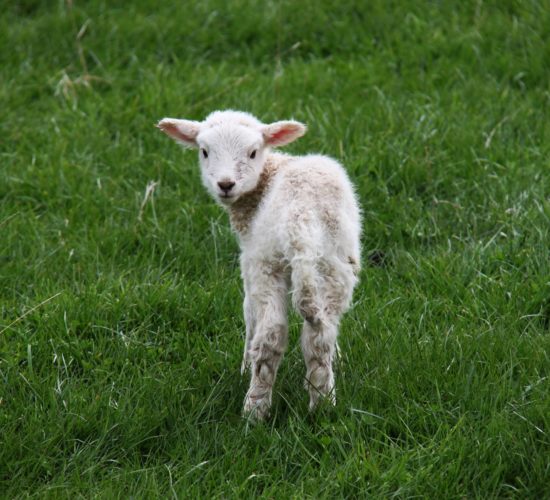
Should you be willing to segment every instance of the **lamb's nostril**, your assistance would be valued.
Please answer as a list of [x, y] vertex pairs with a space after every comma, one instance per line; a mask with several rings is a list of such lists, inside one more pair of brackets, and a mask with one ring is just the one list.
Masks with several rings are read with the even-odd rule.
[[218, 185], [222, 191], [227, 194], [235, 185], [235, 182], [231, 181], [220, 181], [222, 182], [218, 182]]

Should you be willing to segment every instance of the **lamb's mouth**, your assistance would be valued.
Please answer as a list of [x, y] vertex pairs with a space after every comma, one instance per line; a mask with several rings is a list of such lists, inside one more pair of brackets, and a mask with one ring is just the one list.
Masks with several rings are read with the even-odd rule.
[[232, 203], [236, 200], [237, 196], [233, 194], [225, 193], [221, 193], [218, 195], [223, 204], [224, 203]]

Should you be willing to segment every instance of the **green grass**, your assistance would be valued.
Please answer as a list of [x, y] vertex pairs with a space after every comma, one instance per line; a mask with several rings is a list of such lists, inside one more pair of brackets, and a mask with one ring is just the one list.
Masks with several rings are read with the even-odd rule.
[[[238, 497], [297, 498], [386, 496], [439, 498], [550, 497], [550, 124], [550, 9], [545, 1], [344, 1], [271, 1], [132, 2], [27, 0], [2, 3], [0, 18], [0, 489], [2, 497]], [[277, 380], [272, 420], [251, 429], [240, 416], [247, 380], [239, 375], [244, 328], [237, 245], [225, 215], [201, 188], [195, 154], [178, 149], [152, 126], [163, 115], [200, 119], [213, 109], [246, 109], [266, 121], [293, 117], [309, 124], [309, 133], [289, 149], [296, 153], [319, 151], [343, 160], [358, 189], [364, 213], [364, 269], [352, 308], [342, 323], [337, 380], [338, 405], [308, 416], [297, 317], [291, 318], [291, 344]], [[151, 180], [159, 183], [144, 205], [146, 187]], [[383, 251], [382, 267], [368, 256]]]

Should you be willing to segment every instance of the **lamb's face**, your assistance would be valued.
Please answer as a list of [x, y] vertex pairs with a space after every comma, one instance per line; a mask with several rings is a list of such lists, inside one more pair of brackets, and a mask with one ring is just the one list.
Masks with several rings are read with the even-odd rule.
[[203, 183], [208, 190], [216, 200], [226, 205], [232, 204], [243, 194], [253, 190], [257, 185], [263, 167], [266, 149], [266, 144], [260, 131], [250, 127], [232, 124], [215, 126], [204, 130], [199, 133], [196, 140], [199, 148], [199, 158]]
[[285, 145], [302, 136], [306, 130], [305, 125], [295, 121], [281, 121], [270, 124], [263, 124], [250, 114], [233, 111], [218, 111], [209, 115], [204, 122], [166, 118], [157, 123], [160, 129], [184, 146], [198, 148], [203, 183], [216, 200], [225, 205], [231, 205], [244, 194], [251, 191], [257, 186], [269, 148]]

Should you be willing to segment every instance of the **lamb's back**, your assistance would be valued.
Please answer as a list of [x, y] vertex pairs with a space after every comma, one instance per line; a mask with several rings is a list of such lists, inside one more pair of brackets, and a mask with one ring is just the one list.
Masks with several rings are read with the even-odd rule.
[[308, 155], [297, 157], [286, 157], [274, 176], [257, 213], [253, 229], [255, 241], [262, 239], [265, 246], [270, 246], [284, 254], [288, 254], [288, 249], [307, 244], [329, 249], [338, 245], [349, 247], [358, 246], [360, 213], [353, 189], [345, 170], [339, 163], [328, 157], [320, 155]]

